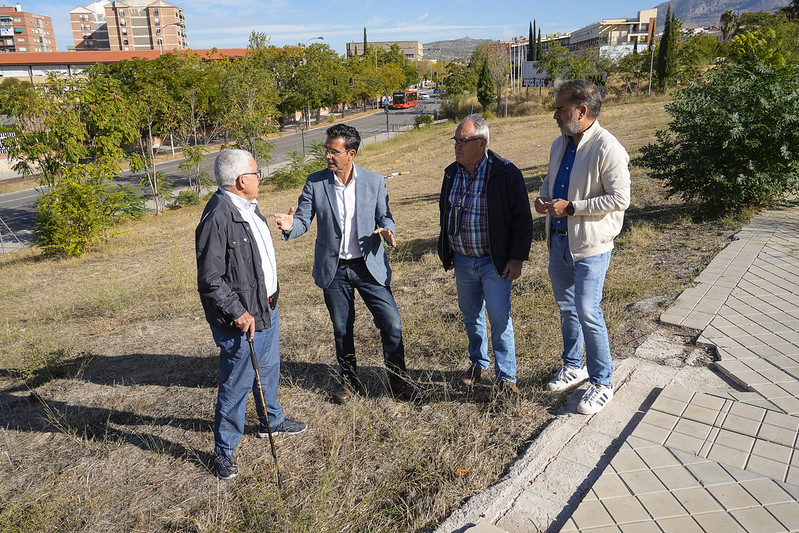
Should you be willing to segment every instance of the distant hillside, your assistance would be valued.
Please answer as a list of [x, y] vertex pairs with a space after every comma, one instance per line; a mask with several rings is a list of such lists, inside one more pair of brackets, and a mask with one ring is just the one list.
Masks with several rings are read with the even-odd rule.
[[450, 61], [457, 58], [468, 58], [479, 44], [498, 42], [496, 40], [474, 39], [467, 36], [461, 39], [454, 40], [438, 41], [427, 43], [423, 43], [424, 59], [434, 61], [439, 60]]
[[662, 30], [669, 3], [675, 16], [681, 20], [684, 28], [689, 28], [713, 26], [718, 26], [721, 14], [728, 10], [732, 10], [737, 13], [761, 11], [768, 12], [774, 12], [790, 3], [790, 0], [673, 0], [669, 2], [665, 2], [657, 6], [658, 10], [658, 31]]

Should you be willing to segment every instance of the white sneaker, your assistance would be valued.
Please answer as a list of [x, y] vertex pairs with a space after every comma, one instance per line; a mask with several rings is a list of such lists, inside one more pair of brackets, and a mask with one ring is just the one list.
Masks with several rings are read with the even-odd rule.
[[613, 398], [613, 391], [612, 387], [608, 387], [601, 385], [590, 384], [587, 390], [582, 397], [577, 407], [578, 413], [588, 415], [597, 413], [603, 409]]
[[584, 366], [578, 368], [566, 366], [562, 366], [557, 372], [552, 380], [547, 385], [547, 389], [550, 391], [561, 391], [566, 390], [579, 384], [586, 380], [589, 376], [586, 367]]

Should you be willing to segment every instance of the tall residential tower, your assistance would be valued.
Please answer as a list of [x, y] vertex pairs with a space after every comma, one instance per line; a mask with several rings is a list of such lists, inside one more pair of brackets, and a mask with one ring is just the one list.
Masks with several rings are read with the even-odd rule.
[[0, 6], [0, 52], [52, 52], [57, 51], [57, 44], [54, 35], [51, 17], [22, 11], [22, 6], [18, 2], [15, 7]]
[[101, 0], [69, 11], [75, 50], [170, 50], [184, 50], [188, 48], [184, 14], [183, 9], [162, 0], [133, 0], [117, 1]]

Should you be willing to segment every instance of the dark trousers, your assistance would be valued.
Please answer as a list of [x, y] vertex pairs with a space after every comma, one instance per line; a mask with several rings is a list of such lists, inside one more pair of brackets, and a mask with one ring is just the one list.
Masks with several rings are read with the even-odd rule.
[[332, 282], [324, 291], [324, 296], [333, 326], [337, 359], [342, 377], [350, 379], [356, 378], [357, 368], [353, 333], [355, 317], [354, 296], [356, 289], [371, 313], [376, 327], [380, 330], [384, 360], [390, 376], [405, 376], [406, 372], [404, 349], [399, 312], [390, 288], [379, 284], [369, 272], [363, 261], [355, 261], [348, 264], [340, 264]]

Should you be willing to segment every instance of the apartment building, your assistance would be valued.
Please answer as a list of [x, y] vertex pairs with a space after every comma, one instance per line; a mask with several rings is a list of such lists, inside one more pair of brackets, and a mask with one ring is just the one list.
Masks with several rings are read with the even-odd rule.
[[167, 51], [188, 49], [184, 12], [182, 8], [161, 0], [133, 0], [117, 1], [101, 0], [88, 5], [74, 9], [69, 12], [74, 42], [73, 50], [97, 50], [128, 51], [151, 50]]
[[14, 7], [0, 6], [0, 52], [51, 52], [57, 50], [57, 44], [54, 35], [51, 17], [23, 11], [21, 6], [18, 2]]
[[[366, 44], [389, 51], [394, 44], [398, 45], [404, 56], [409, 60], [413, 61], [422, 59], [423, 55], [423, 44], [419, 41], [401, 41], [371, 42], [371, 41]], [[363, 41], [359, 42], [347, 42], [346, 47], [347, 57], [362, 56], [365, 51], [363, 48]]]

